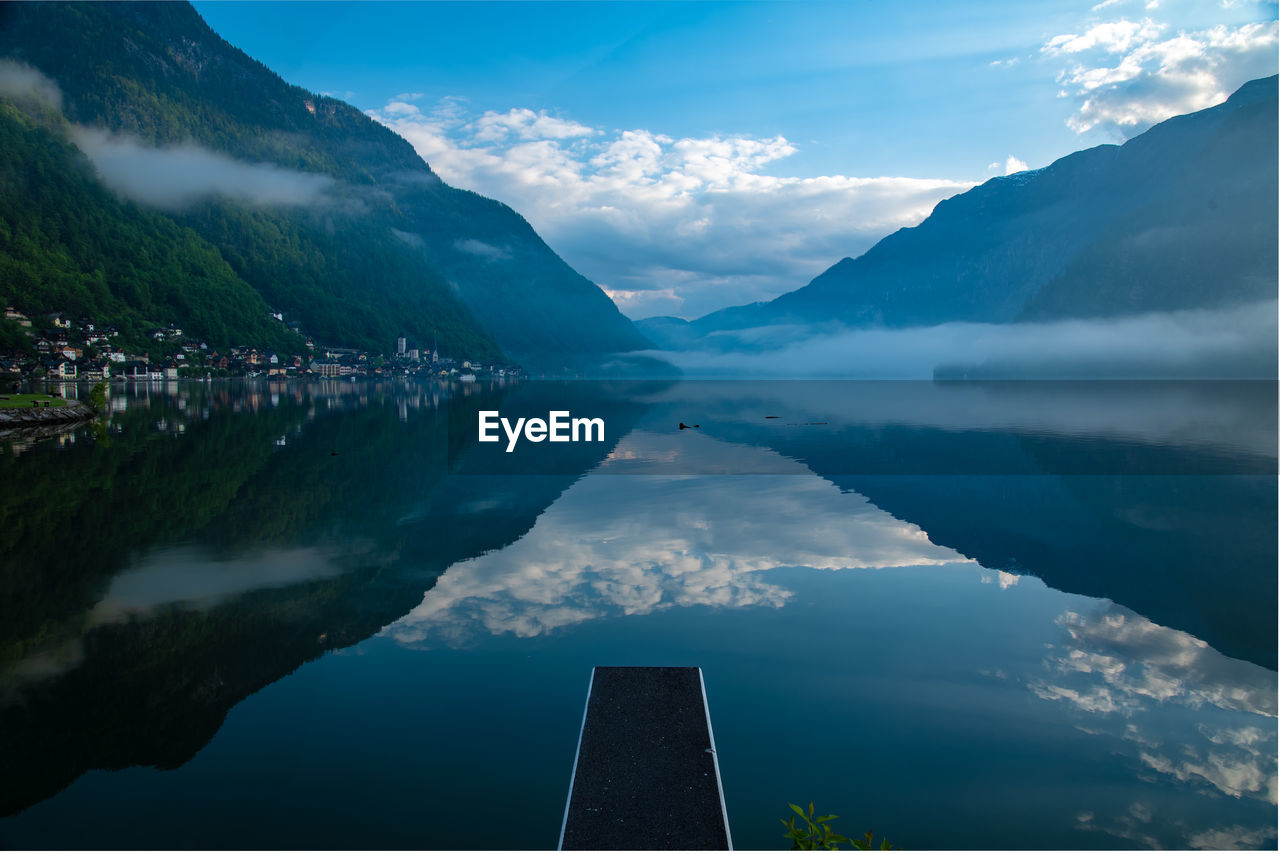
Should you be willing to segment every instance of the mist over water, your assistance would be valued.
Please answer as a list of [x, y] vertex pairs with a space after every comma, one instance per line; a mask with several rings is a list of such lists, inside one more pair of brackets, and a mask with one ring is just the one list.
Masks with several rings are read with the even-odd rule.
[[1277, 376], [1277, 301], [1270, 300], [1226, 308], [1154, 313], [1124, 317], [1007, 324], [952, 323], [904, 329], [820, 327], [801, 325], [773, 326], [711, 333], [685, 350], [654, 353], [678, 366], [689, 377], [928, 379], [935, 377], [1080, 379], [1129, 378], [1271, 379]]

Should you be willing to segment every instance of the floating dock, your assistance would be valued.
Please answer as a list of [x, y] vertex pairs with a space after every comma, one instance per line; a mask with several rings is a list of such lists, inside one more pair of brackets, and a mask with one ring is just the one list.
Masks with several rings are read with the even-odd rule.
[[592, 674], [559, 843], [560, 850], [730, 850], [732, 846], [702, 673], [698, 667], [595, 667]]

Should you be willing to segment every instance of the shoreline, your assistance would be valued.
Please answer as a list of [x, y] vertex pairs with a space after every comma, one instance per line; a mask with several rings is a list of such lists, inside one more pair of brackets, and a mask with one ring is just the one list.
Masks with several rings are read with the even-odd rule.
[[39, 407], [0, 409], [0, 428], [11, 428], [55, 424], [72, 423], [91, 419], [96, 414], [94, 410], [83, 403], [69, 401], [62, 407]]

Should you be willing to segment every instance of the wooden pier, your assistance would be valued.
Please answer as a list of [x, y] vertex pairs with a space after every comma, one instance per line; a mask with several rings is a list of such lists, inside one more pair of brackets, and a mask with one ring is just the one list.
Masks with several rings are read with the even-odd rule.
[[730, 850], [732, 846], [702, 673], [698, 667], [595, 667], [592, 674], [559, 843], [560, 850]]

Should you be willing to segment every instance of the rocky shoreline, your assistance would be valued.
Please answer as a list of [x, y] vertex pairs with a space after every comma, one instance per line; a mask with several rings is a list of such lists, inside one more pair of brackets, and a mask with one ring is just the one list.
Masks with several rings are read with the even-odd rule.
[[0, 409], [0, 428], [10, 428], [76, 422], [92, 418], [95, 413], [93, 409], [81, 403], [68, 402], [66, 405], [58, 407], [37, 407]]

